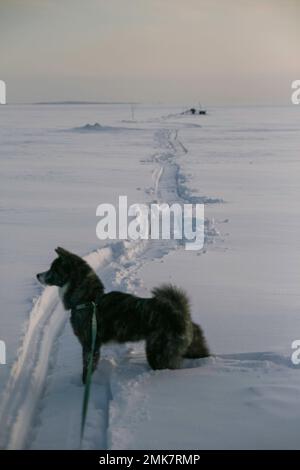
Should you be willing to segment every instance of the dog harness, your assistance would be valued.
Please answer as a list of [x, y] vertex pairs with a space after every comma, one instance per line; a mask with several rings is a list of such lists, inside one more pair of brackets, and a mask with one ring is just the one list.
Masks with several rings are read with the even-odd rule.
[[89, 307], [92, 306], [95, 308], [98, 305], [95, 302], [91, 301], [91, 302], [80, 304], [71, 309], [72, 310], [81, 310]]

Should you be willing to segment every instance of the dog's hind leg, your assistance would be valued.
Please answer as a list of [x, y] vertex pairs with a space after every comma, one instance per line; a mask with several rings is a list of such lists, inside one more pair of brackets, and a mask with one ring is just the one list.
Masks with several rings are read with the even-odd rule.
[[164, 333], [160, 335], [150, 335], [146, 340], [146, 353], [147, 359], [149, 364], [152, 369], [176, 369], [180, 368], [182, 361], [182, 357], [184, 352], [186, 348], [186, 344], [182, 342], [182, 337], [174, 335], [169, 335]]
[[202, 330], [200, 326], [194, 323], [192, 323], [193, 329], [193, 336], [192, 341], [186, 350], [183, 355], [184, 358], [190, 358], [192, 359], [197, 358], [208, 357], [210, 354], [204, 335]]

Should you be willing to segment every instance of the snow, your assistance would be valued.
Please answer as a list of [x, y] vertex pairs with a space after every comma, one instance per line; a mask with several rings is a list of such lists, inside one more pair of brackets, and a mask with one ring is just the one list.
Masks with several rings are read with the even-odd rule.
[[112, 380], [112, 398], [110, 412], [109, 445], [110, 449], [153, 449], [279, 449], [293, 449], [299, 446], [297, 430], [300, 416], [299, 405], [299, 385], [300, 375], [290, 368], [290, 360], [274, 354], [245, 353], [194, 361], [185, 364], [185, 369], [178, 371], [143, 372], [144, 357], [130, 359], [126, 372], [122, 366], [115, 369]]
[[[69, 314], [63, 310], [55, 288], [41, 289], [34, 274], [47, 268], [55, 255], [53, 250], [58, 245], [82, 254], [98, 273], [108, 290], [117, 289], [149, 296], [151, 288], [161, 282], [171, 281], [185, 288], [191, 297], [193, 316], [204, 328], [213, 356], [206, 360], [185, 361], [182, 369], [175, 371], [151, 371], [146, 362], [143, 344], [109, 345], [103, 348], [98, 369], [94, 375], [85, 435], [81, 445], [83, 449], [166, 449], [299, 448], [297, 433], [300, 421], [299, 369], [290, 361], [292, 340], [299, 339], [300, 325], [299, 311], [300, 249], [298, 233], [300, 115], [296, 107], [213, 108], [206, 116], [182, 116], [180, 108], [157, 105], [136, 107], [135, 122], [129, 120], [129, 105], [30, 105], [0, 107], [1, 169], [0, 183], [3, 194], [1, 208], [1, 339], [6, 342], [7, 366], [0, 365], [0, 390], [1, 448], [62, 449], [79, 449], [80, 418], [83, 389], [81, 382], [81, 349], [69, 326]], [[96, 208], [101, 202], [116, 203], [120, 195], [128, 195], [128, 202], [205, 202], [205, 246], [202, 252], [186, 251], [179, 241], [157, 240], [101, 242], [96, 237]]]

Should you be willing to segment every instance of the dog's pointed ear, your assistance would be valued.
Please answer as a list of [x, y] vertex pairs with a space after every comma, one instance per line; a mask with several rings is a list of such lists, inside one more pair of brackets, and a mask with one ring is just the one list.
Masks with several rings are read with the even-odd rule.
[[55, 250], [55, 251], [58, 255], [59, 256], [63, 257], [72, 255], [72, 253], [68, 251], [61, 247], [57, 247]]

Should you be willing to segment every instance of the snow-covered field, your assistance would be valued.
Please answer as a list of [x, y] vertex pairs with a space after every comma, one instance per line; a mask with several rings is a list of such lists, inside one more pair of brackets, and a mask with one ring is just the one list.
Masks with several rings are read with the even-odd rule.
[[[47, 268], [54, 257], [54, 248], [59, 245], [83, 255], [98, 273], [108, 290], [117, 289], [148, 296], [151, 288], [161, 282], [170, 281], [184, 287], [191, 297], [194, 319], [204, 327], [213, 356], [206, 360], [185, 361], [183, 369], [175, 371], [151, 371], [147, 365], [142, 344], [112, 345], [103, 348], [101, 361], [93, 380], [91, 399], [82, 449], [169, 449], [300, 448], [297, 432], [300, 424], [300, 367], [293, 366], [290, 358], [292, 341], [300, 338], [300, 247], [299, 232], [300, 112], [296, 106], [285, 107], [211, 108], [207, 116], [180, 116], [181, 108], [158, 105], [136, 107], [134, 123], [128, 105], [26, 105], [0, 107], [1, 267], [1, 294], [0, 340], [6, 341], [7, 365], [0, 365], [0, 448], [75, 449], [79, 447], [80, 418], [83, 389], [80, 381], [81, 351], [54, 288], [41, 289], [34, 274]], [[206, 242], [203, 252], [187, 251], [176, 241], [100, 242], [96, 237], [96, 208], [101, 202], [116, 203], [119, 195], [127, 195], [130, 202], [205, 202]], [[83, 126], [96, 122], [103, 127], [87, 129]]]

